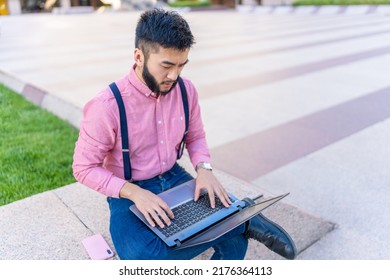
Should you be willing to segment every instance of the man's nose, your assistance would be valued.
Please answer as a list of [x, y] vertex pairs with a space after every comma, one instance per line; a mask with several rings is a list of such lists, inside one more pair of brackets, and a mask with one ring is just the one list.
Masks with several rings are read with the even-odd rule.
[[176, 81], [180, 73], [181, 72], [177, 69], [171, 69], [168, 73], [167, 78], [173, 81]]

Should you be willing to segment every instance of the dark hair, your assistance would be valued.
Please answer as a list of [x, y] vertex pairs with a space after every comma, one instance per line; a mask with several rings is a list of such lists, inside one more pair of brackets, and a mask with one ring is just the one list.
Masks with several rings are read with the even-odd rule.
[[158, 51], [159, 47], [172, 48], [182, 51], [191, 47], [194, 43], [194, 37], [186, 20], [176, 12], [172, 11], [166, 11], [162, 9], [154, 9], [146, 11], [142, 14], [138, 22], [136, 29], [135, 47], [141, 49], [147, 56], [151, 50]]

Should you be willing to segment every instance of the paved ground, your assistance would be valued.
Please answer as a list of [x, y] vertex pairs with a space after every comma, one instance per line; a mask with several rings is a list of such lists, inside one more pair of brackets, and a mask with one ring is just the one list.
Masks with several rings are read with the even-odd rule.
[[[290, 196], [268, 214], [285, 225], [297, 241], [301, 259], [390, 259], [389, 222], [390, 213], [389, 162], [390, 110], [388, 104], [390, 100], [390, 17], [385, 13], [348, 12], [340, 15], [338, 9], [331, 12], [266, 12], [242, 9], [242, 11], [204, 12], [185, 13], [197, 40], [183, 75], [193, 80], [199, 91], [205, 124], [214, 164], [230, 189], [243, 194], [251, 194], [260, 191], [270, 195], [291, 192]], [[134, 12], [110, 14], [52, 16], [48, 15], [12, 17], [1, 18], [0, 57], [0, 81], [77, 126], [81, 117], [81, 109], [87, 101], [110, 82], [127, 73], [132, 64], [133, 32], [139, 13]], [[101, 222], [107, 213], [104, 209], [99, 222], [83, 207], [84, 199], [92, 195], [80, 185], [75, 184], [0, 208], [0, 230], [7, 242], [0, 247], [1, 258], [85, 258], [85, 253], [75, 253], [75, 249], [51, 248], [50, 255], [42, 254], [32, 246], [34, 237], [24, 238], [31, 254], [21, 255], [23, 245], [14, 245], [19, 238], [14, 229], [25, 230], [26, 209], [35, 209], [41, 222], [47, 218], [56, 227], [37, 230], [35, 233], [46, 236], [42, 244], [59, 229], [68, 229], [68, 223], [75, 223], [81, 227], [62, 235], [62, 244], [78, 244], [82, 237], [101, 231], [107, 238], [106, 224]], [[250, 258], [276, 258], [259, 248]], [[47, 208], [55, 209], [49, 219], [44, 213]], [[65, 212], [67, 216], [60, 220], [56, 214]], [[92, 204], [102, 199], [98, 195]]]

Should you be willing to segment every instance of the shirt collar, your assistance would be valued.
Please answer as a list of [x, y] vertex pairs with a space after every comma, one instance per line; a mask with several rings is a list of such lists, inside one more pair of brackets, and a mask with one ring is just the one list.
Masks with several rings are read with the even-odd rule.
[[153, 92], [149, 89], [147, 85], [143, 83], [137, 75], [135, 71], [136, 64], [135, 66], [135, 63], [131, 70], [129, 76], [129, 81], [139, 92], [147, 97], [152, 96], [153, 96], [152, 94]]

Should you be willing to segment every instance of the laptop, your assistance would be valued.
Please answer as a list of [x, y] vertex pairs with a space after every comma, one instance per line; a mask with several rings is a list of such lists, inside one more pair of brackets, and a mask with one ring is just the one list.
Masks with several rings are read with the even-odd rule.
[[194, 201], [195, 179], [158, 194], [169, 206], [174, 214], [175, 218], [171, 220], [171, 225], [163, 228], [150, 226], [141, 212], [137, 209], [135, 205], [130, 206], [130, 210], [170, 247], [181, 249], [212, 241], [258, 214], [258, 213], [286, 196], [287, 194], [276, 197], [248, 206], [244, 201], [239, 199], [229, 192], [232, 203], [228, 208], [222, 205], [221, 201], [216, 196], [216, 204], [215, 208], [210, 208], [209, 198], [207, 193], [201, 194], [197, 202]]

